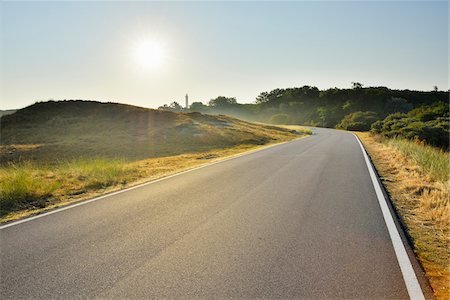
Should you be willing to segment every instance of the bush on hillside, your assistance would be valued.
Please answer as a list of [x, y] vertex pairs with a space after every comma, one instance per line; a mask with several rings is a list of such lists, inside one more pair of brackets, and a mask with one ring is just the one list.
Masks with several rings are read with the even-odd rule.
[[370, 111], [357, 111], [359, 112], [354, 112], [347, 115], [340, 121], [340, 123], [336, 125], [336, 128], [347, 130], [356, 131], [366, 131], [370, 130], [372, 124], [379, 119], [378, 115], [374, 112]]
[[406, 114], [402, 113], [397, 113], [390, 115], [383, 120], [373, 123], [370, 131], [374, 134], [379, 134], [387, 138], [399, 137], [414, 140], [419, 140], [431, 145], [442, 148], [447, 149], [449, 148], [449, 113], [444, 102], [439, 102], [432, 105], [419, 107]]
[[434, 120], [441, 117], [449, 117], [449, 106], [443, 102], [436, 102], [431, 105], [422, 106], [414, 109], [410, 111], [407, 115], [410, 117], [412, 117], [424, 122]]

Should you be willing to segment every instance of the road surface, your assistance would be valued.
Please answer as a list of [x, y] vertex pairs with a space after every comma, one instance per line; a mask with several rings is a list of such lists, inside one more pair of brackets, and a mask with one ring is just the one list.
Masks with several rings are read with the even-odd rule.
[[[339, 298], [408, 298], [408, 293], [360, 146], [352, 133], [316, 128], [313, 136], [277, 146], [189, 172], [119, 194], [0, 230], [1, 238], [1, 298], [177, 298], [312, 298], [316, 299]], [[425, 294], [429, 298], [429, 288], [420, 271], [416, 272]]]

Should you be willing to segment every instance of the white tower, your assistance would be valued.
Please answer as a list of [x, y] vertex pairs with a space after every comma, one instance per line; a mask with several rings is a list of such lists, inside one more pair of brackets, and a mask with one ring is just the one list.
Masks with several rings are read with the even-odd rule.
[[188, 94], [186, 94], [185, 97], [185, 104], [186, 106], [185, 105], [186, 110], [189, 109]]

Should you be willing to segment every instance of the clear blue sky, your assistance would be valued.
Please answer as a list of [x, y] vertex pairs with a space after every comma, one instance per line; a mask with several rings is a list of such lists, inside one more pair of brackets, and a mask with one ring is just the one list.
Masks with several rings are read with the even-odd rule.
[[[442, 90], [448, 90], [448, 2], [355, 2], [167, 2], [0, 2], [1, 18], [1, 80], [0, 109], [21, 108], [39, 100], [58, 99], [89, 99], [127, 103], [148, 107], [155, 107], [175, 100], [182, 102], [185, 93], [189, 93], [191, 101], [206, 101], [220, 95], [237, 97], [238, 102], [253, 102], [258, 93], [278, 88], [313, 85], [322, 89], [332, 87], [350, 87], [352, 81], [358, 81], [367, 86], [383, 86], [402, 89], [431, 90], [435, 84]], [[165, 58], [157, 67], [144, 67], [135, 56], [136, 43], [144, 38], [157, 42]]]

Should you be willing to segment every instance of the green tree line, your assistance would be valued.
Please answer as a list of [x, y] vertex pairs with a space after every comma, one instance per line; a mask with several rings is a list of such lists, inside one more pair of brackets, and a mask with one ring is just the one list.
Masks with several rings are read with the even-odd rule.
[[[306, 86], [272, 90], [260, 93], [252, 104], [244, 104], [238, 103], [235, 97], [220, 96], [206, 102], [196, 101], [191, 104], [188, 110], [184, 109], [175, 102], [168, 106], [163, 106], [159, 108], [180, 111], [193, 111], [210, 114], [223, 114], [233, 116], [244, 120], [276, 124], [296, 124], [364, 131], [370, 130], [372, 124], [393, 115], [387, 122], [393, 118], [403, 117], [403, 122], [412, 122], [416, 117], [412, 116], [420, 111], [427, 111], [426, 105], [449, 112], [449, 93], [445, 91], [440, 91], [435, 87], [430, 91], [398, 90], [381, 87], [364, 87], [361, 83], [353, 82], [351, 88], [333, 88], [321, 90], [313, 86]], [[413, 128], [422, 126], [424, 128], [430, 125], [432, 120], [424, 121], [423, 117], [418, 117], [420, 123], [414, 122]], [[445, 115], [439, 115], [439, 128], [443, 127]], [[412, 128], [407, 135], [408, 139], [415, 134]], [[425, 134], [418, 134], [419, 138], [424, 138]], [[446, 145], [442, 141], [433, 144]], [[446, 137], [441, 137], [440, 140], [448, 139]], [[427, 136], [428, 141], [434, 140]], [[400, 134], [396, 130], [394, 134]]]
[[[439, 101], [448, 103], [448, 92], [440, 91], [425, 91], [395, 90], [384, 87], [364, 87], [356, 81], [352, 88], [346, 89], [333, 88], [320, 91], [317, 87], [308, 86], [280, 89], [260, 93], [252, 104], [244, 104], [238, 103], [235, 97], [220, 96], [206, 102], [196, 101], [191, 104], [188, 111], [194, 111], [212, 114], [225, 114], [251, 121], [272, 122], [282, 121], [283, 123], [308, 125], [328, 127], [335, 127], [346, 115], [360, 111], [372, 111], [381, 119], [395, 112], [406, 113], [413, 109], [422, 105], [428, 105]], [[160, 109], [183, 111], [183, 109], [176, 101], [171, 104], [160, 107]]]

